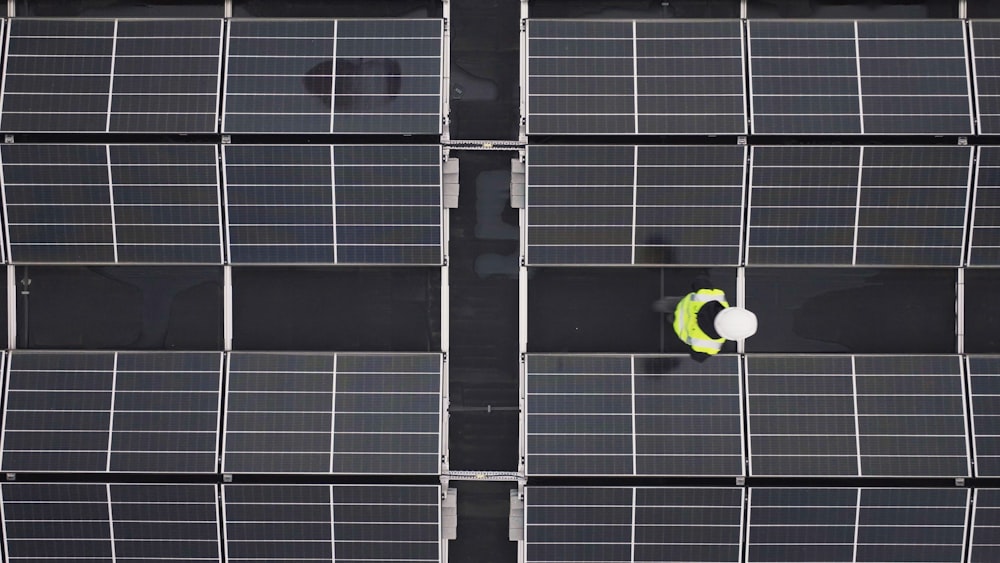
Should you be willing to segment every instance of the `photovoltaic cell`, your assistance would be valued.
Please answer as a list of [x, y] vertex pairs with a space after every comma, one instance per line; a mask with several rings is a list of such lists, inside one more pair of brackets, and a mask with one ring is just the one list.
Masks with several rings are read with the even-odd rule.
[[993, 266], [1000, 265], [1000, 147], [990, 146], [980, 146], [979, 150], [972, 219], [970, 230], [970, 245], [967, 263], [971, 266]]
[[525, 492], [526, 559], [530, 563], [575, 561], [698, 562], [739, 562], [742, 539], [743, 490], [736, 488], [591, 487], [526, 487]]
[[971, 546], [968, 561], [972, 563], [986, 563], [997, 560], [1000, 555], [1000, 490], [980, 488], [974, 491], [974, 500], [973, 517], [969, 542]]
[[216, 131], [223, 23], [221, 19], [185, 20], [72, 19], [11, 19], [4, 76], [1, 129], [5, 131], [32, 132], [136, 132], [211, 133]]
[[824, 21], [751, 20], [748, 24], [750, 74], [751, 78], [751, 119], [754, 132], [762, 134], [969, 134], [973, 132], [969, 78], [966, 62], [964, 23], [960, 20], [895, 21], [890, 20]]
[[105, 263], [222, 264], [222, 234], [216, 147], [212, 145], [75, 145], [17, 144], [0, 147], [4, 179], [4, 198], [11, 261], [15, 263]]
[[908, 562], [918, 561], [959, 562], [963, 561], [965, 525], [970, 491], [966, 489], [907, 489], [903, 488], [821, 489], [806, 488], [784, 489], [751, 488], [749, 495], [749, 534], [746, 559], [747, 563], [805, 561]]
[[439, 134], [442, 128], [441, 109], [443, 22], [439, 19], [386, 19], [379, 20], [300, 20], [232, 19], [229, 24], [223, 130], [228, 133], [378, 133]]
[[223, 496], [228, 560], [236, 562], [267, 560], [294, 561], [368, 561], [437, 562], [441, 560], [440, 537], [440, 486], [224, 485]]
[[527, 473], [534, 475], [743, 475], [739, 363], [736, 356], [720, 356], [717, 362], [700, 364], [683, 356], [647, 356], [529, 355], [527, 367]]
[[532, 265], [562, 265], [679, 264], [722, 265], [739, 263], [745, 166], [745, 148], [735, 146], [537, 146], [529, 146], [526, 162], [527, 234], [527, 262]]
[[184, 561], [201, 562], [221, 561], [216, 486], [200, 484], [152, 484], [4, 483], [2, 487], [6, 554], [8, 561], [118, 561], [123, 563]]
[[440, 264], [442, 260], [442, 209], [441, 148], [429, 145], [225, 145], [224, 150], [226, 203], [230, 261], [235, 264], [296, 263], [359, 264]]
[[111, 352], [19, 352], [11, 355], [8, 371], [3, 436], [2, 470], [20, 472], [115, 472], [214, 473], [216, 466], [222, 358], [220, 353], [182, 352], [145, 353]]
[[986, 356], [968, 356], [968, 363], [972, 424], [976, 475], [982, 477], [1000, 476], [1000, 357]]
[[239, 352], [230, 354], [223, 471], [242, 473], [435, 474], [440, 471], [441, 397], [441, 357], [436, 354], [292, 354]]
[[973, 54], [972, 63], [976, 89], [978, 128], [979, 134], [995, 134], [1000, 131], [1000, 21], [970, 20], [970, 39]]
[[747, 385], [751, 470], [753, 476], [837, 476], [954, 477], [970, 475], [962, 373], [959, 356], [753, 356], [747, 358]]
[[528, 134], [737, 134], [746, 132], [744, 84], [742, 60], [742, 31], [739, 21], [627, 21], [591, 20], [587, 21], [528, 19], [527, 96]]
[[781, 265], [853, 265], [960, 266], [965, 238], [966, 208], [970, 193], [971, 147], [914, 147], [886, 146], [844, 147], [816, 146], [757, 146], [752, 148], [750, 182], [747, 263]]

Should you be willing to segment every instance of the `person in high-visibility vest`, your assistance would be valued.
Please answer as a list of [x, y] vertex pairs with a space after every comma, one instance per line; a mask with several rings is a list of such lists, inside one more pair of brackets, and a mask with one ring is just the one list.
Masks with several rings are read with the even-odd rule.
[[726, 340], [736, 340], [748, 338], [757, 332], [757, 317], [753, 312], [741, 307], [730, 306], [726, 301], [725, 293], [719, 289], [713, 288], [706, 278], [700, 276], [692, 285], [693, 292], [681, 297], [665, 297], [654, 303], [654, 310], [671, 315], [674, 330], [680, 340], [692, 348], [691, 357], [700, 362], [719, 352]]

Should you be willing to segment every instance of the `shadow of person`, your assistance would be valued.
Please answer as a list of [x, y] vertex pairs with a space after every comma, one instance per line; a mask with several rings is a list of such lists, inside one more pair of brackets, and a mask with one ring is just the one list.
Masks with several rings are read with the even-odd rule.
[[[402, 69], [398, 60], [386, 58], [358, 58], [356, 59], [337, 59], [335, 75], [332, 60], [323, 61], [310, 68], [302, 78], [303, 85], [307, 93], [315, 96], [327, 107], [331, 107], [331, 94], [334, 98], [334, 110], [340, 112], [349, 112], [362, 106], [369, 109], [387, 106], [399, 96], [402, 86]], [[336, 75], [336, 85], [332, 82]]]

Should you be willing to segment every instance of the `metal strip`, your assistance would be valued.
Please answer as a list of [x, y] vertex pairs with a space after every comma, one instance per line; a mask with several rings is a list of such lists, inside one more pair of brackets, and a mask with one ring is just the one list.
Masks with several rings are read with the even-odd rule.
[[[17, 288], [16, 269], [15, 265], [7, 265], [7, 299], [8, 303], [7, 316], [8, 337], [7, 348], [13, 350], [17, 348], [17, 335], [18, 337], [17, 324], [18, 298], [19, 292]], [[0, 447], [1, 452], [3, 447]]]
[[[978, 83], [979, 75], [976, 60], [976, 53], [974, 31], [974, 21], [968, 21], [968, 45], [970, 61], [972, 66], [972, 95], [975, 109], [973, 113], [975, 125], [974, 131], [979, 134], [984, 134], [982, 120], [976, 119], [979, 115], [980, 106], [979, 101], [979, 90]], [[960, 0], [962, 6], [965, 0]]]
[[753, 149], [749, 147], [744, 147], [743, 152], [743, 169], [741, 191], [741, 219], [739, 237], [739, 242], [737, 265], [745, 265], [749, 252], [749, 233], [751, 206], [751, 192], [750, 188], [751, 184], [753, 155]]
[[[975, 134], [977, 130], [976, 127], [976, 109], [974, 106], [973, 99], [975, 90], [973, 84], [973, 78], [970, 74], [968, 64], [966, 64], [964, 69], [967, 85], [966, 99], [967, 98], [969, 113], [969, 134]], [[970, 53], [970, 43], [966, 25], [966, 21], [959, 21], [962, 30], [963, 50], [964, 53]], [[974, 52], [970, 58], [974, 69], [975, 65]], [[964, 0], [960, 0], [960, 4], [964, 4]]]
[[[339, 20], [334, 20], [334, 28], [333, 35], [331, 81], [330, 118], [329, 129], [330, 133], [335, 133], [334, 125], [336, 110], [335, 111], [336, 80], [337, 75], [336, 68], [337, 56], [338, 28]], [[333, 162], [333, 147], [331, 144], [331, 167]]]
[[755, 133], [754, 116], [753, 80], [754, 74], [752, 70], [752, 35], [750, 26], [751, 22], [745, 19], [746, 49], [745, 57], [747, 73], [750, 77], [747, 81], [745, 77], [748, 90], [747, 95], [747, 101], [749, 109], [749, 117], [750, 133]]
[[853, 552], [852, 561], [857, 561], [858, 542], [861, 507], [862, 488], [857, 488], [855, 524], [854, 525]]
[[978, 175], [977, 156], [982, 147], [968, 147], [969, 155], [969, 166], [966, 187], [965, 209], [970, 211], [963, 218], [962, 244], [961, 251], [964, 256], [960, 257], [958, 265], [960, 267], [969, 263], [969, 258], [971, 254], [971, 245], [973, 221], [975, 210], [975, 195], [976, 190], [975, 186], [978, 182]]
[[110, 145], [105, 145], [106, 151], [106, 156], [108, 179], [108, 184], [110, 208], [111, 229], [114, 261], [115, 265], [119, 263], [118, 247], [116, 222], [114, 189], [111, 158], [110, 149]]
[[[215, 93], [215, 101], [214, 108], [216, 113], [212, 132], [216, 133], [220, 132], [220, 99], [223, 86], [223, 75], [226, 44], [226, 33], [227, 21], [223, 19], [219, 21], [220, 25], [219, 46], [219, 63], [217, 69], [218, 75]], [[225, 17], [231, 17], [232, 6], [231, 4], [232, 0], [226, 0], [226, 4], [225, 13], [230, 14]]]
[[220, 168], [221, 178], [221, 184], [220, 186], [222, 198], [222, 215], [225, 250], [224, 263], [231, 264], [233, 260], [231, 245], [232, 234], [230, 231], [229, 206], [228, 199], [228, 184], [226, 154], [229, 145], [223, 145], [220, 152], [221, 158], [221, 164]]
[[[232, 366], [233, 352], [228, 352], [225, 354], [224, 379], [223, 406], [221, 413], [222, 415], [221, 432], [220, 469], [221, 473], [226, 473], [227, 450], [228, 418], [229, 408], [228, 403], [231, 379], [232, 379]], [[223, 498], [225, 488], [223, 486]]]
[[[748, 458], [747, 454], [748, 450], [748, 439], [749, 417], [744, 407], [748, 408], [749, 401], [748, 394], [744, 392], [744, 380], [746, 355], [736, 356], [737, 379], [738, 387], [738, 396], [746, 400], [739, 400], [740, 433], [741, 459], [745, 461], [741, 471], [741, 476], [746, 475], [747, 471], [746, 465]], [[746, 426], [741, 422], [747, 420]]]
[[[736, 269], [737, 276], [736, 281], [737, 299], [736, 301], [738, 306], [745, 307], [746, 305], [746, 276], [745, 272], [746, 268], [741, 266]], [[746, 338], [741, 338], [736, 340], [737, 352], [741, 354], [745, 352], [745, 346]]]
[[330, 509], [330, 524], [331, 546], [331, 562], [337, 562], [336, 553], [336, 545], [335, 526], [336, 522], [335, 518], [334, 497], [334, 485], [330, 484], [329, 487]]
[[631, 526], [630, 549], [630, 563], [635, 563], [635, 554], [636, 518], [637, 488], [632, 486]]
[[109, 87], [107, 107], [106, 128], [105, 132], [110, 132], [110, 124], [112, 112], [113, 90], [114, 84], [115, 68], [119, 21], [116, 17], [114, 21], [112, 50], [111, 55], [111, 66], [109, 74]]
[[962, 405], [964, 424], [964, 433], [966, 450], [965, 454], [966, 460], [966, 475], [971, 477], [973, 475], [972, 470], [972, 455], [971, 457], [972, 448], [971, 443], [973, 439], [969, 431], [971, 419], [968, 404], [965, 398], [970, 397], [966, 384], [967, 375], [964, 370], [966, 365], [965, 356], [957, 356], [959, 379], [960, 379], [962, 392]]
[[857, 265], [857, 255], [859, 232], [859, 225], [861, 209], [861, 199], [864, 164], [864, 145], [859, 148], [859, 158], [857, 184], [857, 191], [855, 207], [855, 212], [854, 235], [852, 247], [852, 265]]
[[637, 200], [638, 178], [639, 152], [639, 147], [637, 144], [634, 148], [633, 176], [632, 205], [631, 258], [631, 264], [635, 264], [636, 246], [637, 216]]
[[450, 96], [451, 62], [451, 5], [450, 0], [442, 0], [442, 8], [440, 66], [440, 73], [441, 79], [440, 84], [439, 125], [441, 129], [441, 143], [446, 142], [450, 137]]
[[[4, 376], [3, 387], [3, 402], [2, 423], [0, 423], [0, 466], [2, 466], [5, 452], [5, 447], [6, 427], [8, 410], [7, 406], [9, 405], [8, 399], [10, 380], [10, 370], [12, 362], [12, 354], [8, 353], [3, 354], [4, 359], [3, 372]], [[4, 540], [8, 537], [4, 532]], [[1, 520], [5, 523], [7, 521]]]
[[111, 552], [111, 561], [116, 563], [117, 559], [115, 541], [113, 508], [111, 496], [111, 483], [106, 483], [106, 493], [108, 512], [109, 535]]
[[114, 419], [116, 399], [117, 377], [117, 371], [119, 352], [114, 352], [113, 366], [112, 371], [111, 404], [109, 414], [108, 447], [106, 462], [106, 471], [111, 472], [111, 463], [113, 442], [114, 430]]
[[974, 537], [976, 526], [976, 518], [978, 511], [978, 494], [980, 489], [976, 488], [971, 491], [972, 498], [971, 505], [971, 515], [967, 515], [966, 522], [968, 523], [966, 533], [964, 536], [963, 557], [962, 561], [967, 561], [971, 562], [976, 560], [972, 558], [974, 546]]
[[219, 133], [226, 133], [226, 121], [227, 111], [226, 113], [228, 95], [229, 81], [229, 58], [231, 51], [231, 41], [233, 21], [228, 19], [225, 29], [225, 36], [224, 40], [225, 48], [225, 52], [221, 54], [224, 64], [223, 78], [224, 82], [224, 88], [222, 92]]
[[[444, 89], [445, 76], [446, 72], [444, 66], [446, 57], [445, 46], [445, 19], [438, 20], [439, 30], [438, 41], [439, 39], [439, 54], [438, 58], [439, 68], [439, 102], [437, 105], [438, 117], [437, 121], [438, 133], [441, 136], [447, 137], [447, 130], [444, 126], [444, 105], [450, 96], [450, 92]], [[331, 100], [331, 109], [333, 105], [333, 100]]]
[[754, 475], [752, 464], [753, 457], [752, 448], [752, 437], [753, 435], [751, 427], [752, 415], [750, 411], [750, 389], [749, 380], [750, 376], [749, 363], [749, 358], [745, 355], [739, 356], [746, 382], [745, 394], [741, 388], [741, 409], [745, 409], [745, 416], [740, 420], [745, 422], [745, 429], [743, 424], [741, 424], [741, 432], [745, 432], [745, 439], [746, 451], [744, 454], [744, 458], [746, 466], [746, 474], [750, 476]]
[[[331, 393], [331, 409], [330, 414], [331, 418], [330, 425], [330, 452], [329, 473], [334, 473], [335, 432], [336, 410], [337, 380], [338, 354], [334, 352], [333, 363]], [[331, 491], [331, 506], [332, 504], [332, 489]]]
[[215, 166], [215, 194], [219, 199], [215, 200], [219, 203], [219, 264], [226, 264], [226, 232], [224, 219], [222, 216], [223, 202], [221, 193], [225, 194], [225, 189], [222, 183], [222, 177], [223, 171], [219, 169], [224, 167], [219, 167], [220, 152], [219, 145], [212, 145], [212, 148], [215, 152], [215, 160], [213, 163]]
[[965, 376], [967, 379], [967, 386], [968, 392], [966, 396], [968, 403], [968, 421], [967, 430], [969, 433], [969, 438], [971, 450], [972, 465], [975, 473], [974, 477], [979, 475], [977, 437], [974, 394], [972, 387], [972, 377], [975, 375], [972, 373], [971, 360], [967, 355], [962, 355], [962, 360], [965, 364]]
[[861, 127], [861, 134], [865, 135], [865, 104], [864, 97], [861, 92], [861, 39], [858, 33], [858, 20], [854, 20], [854, 60], [858, 70], [858, 120]]
[[637, 437], [636, 412], [635, 355], [630, 355], [631, 398], [632, 452], [633, 475], [638, 475]]
[[[741, 85], [743, 101], [743, 110], [744, 114], [742, 134], [749, 134], [748, 123], [749, 110], [748, 103], [747, 80], [747, 67], [749, 63], [746, 64], [741, 64], [741, 76], [742, 80]], [[738, 22], [740, 33], [741, 61], [748, 61], [747, 52], [747, 45], [746, 32], [742, 21]], [[745, 15], [745, 2], [741, 2], [741, 9]]]
[[965, 268], [957, 268], [956, 298], [956, 352], [960, 354], [965, 354]]
[[332, 233], [333, 263], [338, 264], [337, 237], [337, 210], [336, 187], [335, 147], [334, 145], [330, 145], [329, 149], [330, 153], [331, 192], [332, 224]]
[[225, 391], [224, 386], [226, 364], [228, 360], [228, 354], [224, 352], [219, 352], [219, 376], [218, 395], [216, 419], [214, 426], [215, 434], [214, 446], [216, 449], [216, 455], [213, 464], [213, 473], [220, 472], [220, 441], [223, 434], [221, 426], [223, 420]]
[[214, 495], [213, 499], [214, 501], [216, 525], [216, 530], [217, 552], [220, 562], [227, 561], [224, 546], [224, 520], [220, 516], [220, 490], [218, 485], [212, 484]]
[[963, 556], [967, 553], [970, 548], [970, 538], [973, 528], [969, 523], [970, 518], [974, 518], [974, 512], [970, 515], [970, 502], [974, 502], [973, 497], [972, 499], [973, 490], [967, 488], [965, 492], [966, 493], [965, 506], [964, 505], [965, 511], [963, 522], [965, 525], [963, 532], [962, 552]]
[[[13, 262], [10, 232], [10, 222], [7, 203], [6, 192], [6, 182], [4, 172], [4, 167], [2, 155], [2, 149], [0, 149], [0, 201], [2, 201], [3, 224], [4, 234], [3, 244], [7, 260]], [[3, 100], [0, 100], [1, 105]]]
[[[4, 107], [4, 98], [6, 90], [6, 85], [8, 65], [10, 59], [9, 55], [10, 51], [10, 41], [12, 25], [7, 25], [4, 30], [6, 34], [4, 38], [4, 49], [2, 78], [0, 76], [0, 113]], [[8, 10], [13, 18], [14, 4], [15, 0], [8, 0]], [[0, 114], [0, 122], [2, 122], [2, 113]]]
[[632, 35], [633, 57], [633, 77], [634, 99], [634, 108], [635, 112], [634, 127], [635, 134], [639, 134], [639, 105], [638, 82], [638, 65], [637, 61], [638, 57], [637, 46], [637, 21], [632, 19]]
[[527, 0], [521, 0], [520, 53], [524, 53], [519, 58], [520, 94], [520, 113], [519, 142], [527, 143], [527, 136], [530, 132], [530, 107], [529, 83], [530, 39], [530, 22], [527, 18], [528, 9]]
[[860, 436], [860, 427], [858, 401], [857, 380], [856, 359], [856, 355], [851, 355], [852, 385], [852, 393], [854, 413], [855, 432], [857, 471], [858, 477], [863, 476]]

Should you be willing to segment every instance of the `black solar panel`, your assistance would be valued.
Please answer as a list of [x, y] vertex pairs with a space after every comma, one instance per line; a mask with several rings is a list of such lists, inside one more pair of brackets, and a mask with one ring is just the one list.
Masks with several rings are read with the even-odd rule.
[[981, 488], [974, 491], [974, 500], [973, 517], [969, 542], [971, 546], [968, 558], [969, 563], [987, 563], [998, 560], [1000, 556], [1000, 489], [985, 489]]
[[527, 473], [533, 475], [743, 475], [743, 464], [738, 357], [725, 356], [710, 364], [700, 364], [681, 356], [657, 356], [528, 355], [527, 363]]
[[1, 129], [5, 131], [34, 132], [153, 132], [210, 133], [216, 130], [223, 20], [106, 20], [78, 19], [72, 20], [15, 18], [11, 22], [4, 76]]
[[527, 260], [530, 265], [572, 265], [669, 264], [736, 265], [740, 260], [745, 148], [736, 146], [536, 146], [527, 148]]
[[746, 562], [835, 561], [904, 562], [927, 561], [959, 563], [963, 560], [966, 518], [970, 491], [966, 489], [877, 489], [873, 488], [853, 489], [778, 489], [752, 488], [749, 494], [749, 532]]
[[765, 21], [750, 20], [748, 24], [751, 104], [751, 120], [754, 133], [762, 134], [775, 133], [787, 134], [802, 133], [855, 134], [863, 133], [861, 124], [856, 32], [856, 23], [848, 21]]
[[717, 21], [586, 21], [530, 19], [528, 23], [528, 44], [527, 125], [529, 134], [734, 134], [746, 132], [744, 84], [742, 60], [742, 30], [739, 20]]
[[970, 476], [964, 405], [964, 387], [959, 356], [751, 356], [747, 358], [747, 384], [751, 471], [752, 476]]
[[215, 485], [191, 484], [141, 484], [5, 483], [2, 487], [6, 561], [117, 561], [122, 562], [221, 561], [217, 492]]
[[229, 256], [233, 264], [276, 263], [381, 264], [441, 264], [442, 258], [441, 148], [429, 145], [226, 145], [224, 150]]
[[530, 487], [525, 488], [526, 561], [530, 563], [581, 561], [622, 562], [640, 561], [735, 562], [741, 561], [743, 490], [738, 488], [580, 487]]
[[16, 352], [11, 355], [7, 380], [2, 467], [4, 471], [211, 473], [216, 469], [222, 359], [220, 353], [180, 352], [149, 353], [107, 352]]
[[442, 127], [441, 104], [443, 25], [440, 19], [387, 19], [378, 20], [231, 20], [229, 24], [223, 130], [229, 133], [378, 133], [440, 134]]
[[968, 361], [970, 402], [976, 475], [982, 477], [1000, 476], [1000, 357], [982, 356], [969, 356]]
[[755, 133], [796, 134], [969, 134], [973, 132], [969, 77], [966, 63], [964, 23], [960, 20], [899, 21], [883, 20], [853, 21], [760, 21], [748, 22], [752, 125]]
[[976, 112], [978, 116], [978, 130], [980, 134], [988, 135], [1000, 132], [1000, 21], [987, 21], [979, 20], [969, 22], [969, 38], [972, 45], [972, 71], [976, 81]]
[[917, 147], [885, 146], [847, 147], [804, 146], [757, 146], [752, 148], [750, 182], [747, 263], [757, 265], [853, 265], [960, 266], [965, 238], [966, 210], [970, 192], [972, 148], [959, 146]]
[[78, 145], [8, 144], [0, 148], [4, 178], [4, 188], [10, 258], [13, 263], [222, 263], [221, 212], [217, 163], [217, 148], [213, 145]]
[[223, 472], [272, 473], [436, 474], [440, 471], [441, 439], [441, 356], [434, 354], [281, 354], [236, 352], [230, 355], [229, 366]]
[[982, 146], [979, 149], [972, 216], [970, 230], [970, 242], [967, 263], [971, 266], [1000, 266], [1000, 147]]
[[370, 485], [352, 486], [300, 485], [223, 485], [227, 558], [232, 562], [273, 561], [360, 561], [437, 562], [441, 561], [440, 520], [440, 486], [384, 486]]

